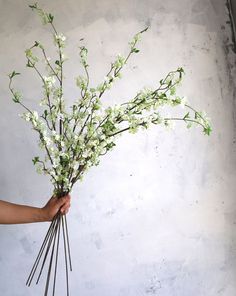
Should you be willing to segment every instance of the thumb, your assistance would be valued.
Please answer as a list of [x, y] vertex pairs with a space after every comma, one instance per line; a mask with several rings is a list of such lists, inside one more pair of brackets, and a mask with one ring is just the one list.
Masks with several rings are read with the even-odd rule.
[[66, 197], [61, 197], [63, 198], [59, 198], [57, 202], [57, 204], [60, 208], [66, 201]]

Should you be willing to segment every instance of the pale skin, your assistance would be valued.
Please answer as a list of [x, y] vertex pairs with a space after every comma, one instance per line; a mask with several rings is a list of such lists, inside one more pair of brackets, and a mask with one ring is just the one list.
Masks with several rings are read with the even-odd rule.
[[47, 202], [45, 206], [41, 208], [24, 205], [15, 204], [5, 201], [0, 200], [0, 224], [18, 224], [27, 223], [42, 222], [51, 221], [56, 214], [60, 211], [60, 213], [64, 215], [69, 211], [70, 205], [70, 195], [67, 195], [61, 198], [51, 197], [51, 199]]

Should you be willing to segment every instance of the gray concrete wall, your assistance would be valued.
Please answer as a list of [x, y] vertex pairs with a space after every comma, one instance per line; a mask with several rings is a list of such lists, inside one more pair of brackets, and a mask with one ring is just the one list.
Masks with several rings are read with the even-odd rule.
[[[125, 135], [119, 141], [115, 150], [104, 157], [99, 167], [91, 169], [83, 183], [78, 184], [73, 193], [72, 207], [68, 218], [70, 230], [74, 269], [70, 279], [72, 296], [128, 296], [147, 295], [170, 296], [234, 296], [236, 292], [235, 274], [236, 270], [236, 207], [235, 192], [236, 188], [235, 79], [235, 55], [231, 52], [230, 27], [224, 1], [187, 0], [145, 1], [139, 0], [37, 1], [45, 8], [55, 13], [57, 27], [68, 36], [68, 55], [71, 59], [67, 64], [68, 101], [76, 96], [73, 78], [78, 72], [76, 47], [82, 37], [89, 50], [90, 68], [94, 84], [102, 79], [116, 53], [123, 52], [127, 49], [127, 42], [133, 34], [148, 24], [151, 28], [143, 37], [140, 54], [132, 59], [124, 74], [124, 79], [119, 82], [105, 99], [112, 103], [120, 102], [133, 96], [137, 90], [146, 85], [153, 86], [170, 70], [183, 65], [187, 74], [180, 92], [187, 96], [192, 105], [206, 111], [212, 119], [214, 132], [211, 137], [204, 137], [199, 129], [187, 130], [180, 124], [172, 131], [167, 131], [159, 126], [133, 136]], [[21, 109], [12, 103], [8, 91], [6, 74], [15, 68], [24, 74], [18, 84], [25, 93], [27, 104], [34, 106], [39, 94], [39, 85], [35, 76], [28, 70], [24, 70], [24, 49], [37, 39], [43, 40], [51, 48], [48, 29], [41, 26], [37, 18], [26, 6], [26, 0], [8, 1], [0, 0], [0, 58], [1, 70], [0, 119], [1, 135], [0, 198], [8, 201], [42, 206], [50, 196], [51, 188], [46, 177], [36, 175], [31, 162], [32, 157], [38, 153], [35, 135], [19, 117]], [[0, 226], [1, 239], [0, 246], [0, 294], [6, 296], [42, 295], [43, 286], [26, 288], [25, 281], [48, 225], [44, 224]], [[65, 295], [63, 288], [64, 274], [60, 272], [61, 290], [57, 295]]]

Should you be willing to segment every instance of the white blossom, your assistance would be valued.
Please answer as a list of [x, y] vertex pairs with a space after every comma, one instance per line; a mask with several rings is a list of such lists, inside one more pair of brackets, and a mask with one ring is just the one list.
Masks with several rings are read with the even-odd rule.
[[55, 43], [59, 44], [61, 46], [59, 47], [63, 47], [65, 46], [66, 36], [65, 36], [61, 33], [59, 34], [55, 34], [54, 37]]
[[33, 111], [33, 116], [31, 117], [35, 120], [38, 120], [39, 116], [37, 111]]
[[44, 81], [46, 84], [48, 88], [52, 88], [54, 85], [56, 81], [55, 77], [53, 76], [48, 76], [50, 77], [44, 76], [43, 77]]
[[49, 137], [45, 136], [44, 135], [44, 140], [47, 146], [49, 146], [51, 143], [51, 141]]
[[30, 112], [25, 112], [27, 113], [20, 114], [20, 117], [27, 121], [28, 123], [30, 121], [32, 117]]
[[180, 104], [183, 109], [184, 107], [186, 106], [184, 105], [188, 103], [187, 99], [188, 98], [184, 96], [184, 97], [181, 98], [181, 103]]

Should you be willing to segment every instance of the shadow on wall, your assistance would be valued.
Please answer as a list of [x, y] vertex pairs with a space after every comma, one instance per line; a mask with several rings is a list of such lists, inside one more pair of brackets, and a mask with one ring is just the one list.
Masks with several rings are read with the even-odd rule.
[[236, 54], [236, 0], [227, 0], [226, 4], [229, 11], [229, 16], [231, 24], [232, 32], [233, 49]]

